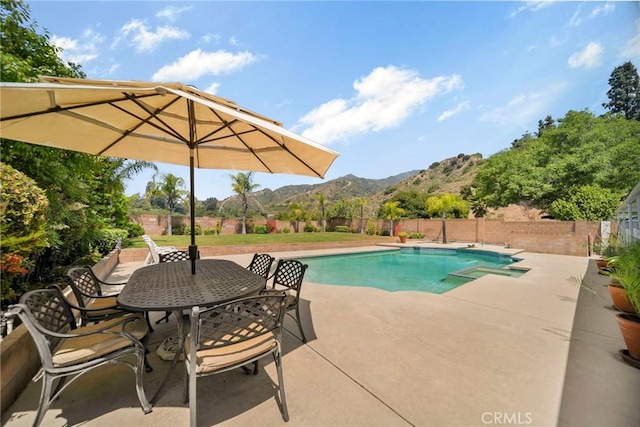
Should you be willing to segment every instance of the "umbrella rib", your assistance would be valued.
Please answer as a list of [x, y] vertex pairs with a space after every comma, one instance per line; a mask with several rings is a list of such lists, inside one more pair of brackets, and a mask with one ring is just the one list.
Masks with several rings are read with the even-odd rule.
[[[254, 130], [252, 131], [237, 132], [233, 129], [232, 125], [240, 121], [236, 119], [230, 122], [226, 122], [220, 118], [223, 123], [225, 123], [225, 127], [230, 129], [234, 137], [240, 141], [270, 173], [273, 173], [270, 167], [263, 162], [261, 158], [257, 156], [256, 151], [249, 146], [242, 138], [241, 135], [253, 132], [259, 132], [279, 146], [282, 149], [297, 160], [313, 173], [320, 178], [322, 178], [322, 174], [321, 174], [289, 149], [285, 144], [280, 142], [267, 133], [262, 130], [258, 127], [252, 126]], [[227, 138], [231, 138], [231, 136], [226, 136], [221, 138], [209, 140], [209, 141], [220, 140]], [[216, 130], [216, 131], [209, 133], [206, 137], [212, 136], [221, 129]], [[221, 117], [214, 110], [210, 110], [219, 117]], [[202, 142], [209, 142], [200, 140]]]
[[[44, 110], [27, 113], [4, 117], [0, 118], [0, 122], [5, 121], [15, 120], [53, 113], [63, 113], [74, 110], [89, 107], [107, 104], [111, 104], [114, 102], [124, 101], [128, 98], [121, 98], [108, 101], [103, 101], [87, 103], [66, 107], [62, 107], [58, 105]], [[140, 95], [139, 98], [154, 96], [157, 96], [157, 94]]]

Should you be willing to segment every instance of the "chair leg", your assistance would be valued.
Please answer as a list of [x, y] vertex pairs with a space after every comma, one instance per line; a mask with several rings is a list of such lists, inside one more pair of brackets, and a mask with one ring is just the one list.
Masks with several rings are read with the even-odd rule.
[[296, 318], [297, 322], [301, 335], [303, 343], [306, 343], [307, 341], [306, 337], [305, 337], [301, 322], [300, 317], [299, 309], [299, 305], [296, 305]]
[[196, 384], [196, 375], [189, 375], [189, 398], [190, 420], [190, 427], [197, 427], [197, 407]]
[[143, 368], [150, 368], [147, 361], [146, 356], [147, 350], [145, 346], [145, 350], [141, 354], [137, 353], [138, 357], [138, 361], [136, 369], [134, 369], [136, 377], [136, 390], [142, 409], [145, 414], [152, 412], [152, 407], [148, 400], [144, 391], [143, 378], [142, 372]]
[[160, 319], [155, 322], [155, 324], [158, 324], [164, 320], [164, 322], [165, 320], [168, 324], [169, 318], [172, 312], [170, 311], [166, 311], [165, 315]]
[[42, 379], [42, 386], [38, 408], [35, 420], [34, 419], [33, 427], [36, 427], [40, 425], [45, 413], [48, 409], [50, 405], [51, 401], [50, 397], [54, 378], [53, 378], [45, 372], [44, 373]]
[[276, 365], [278, 377], [278, 388], [280, 396], [281, 404], [281, 411], [283, 419], [285, 422], [289, 421], [289, 417], [287, 405], [286, 400], [284, 384], [282, 366], [282, 360], [280, 350], [273, 354], [274, 360]]

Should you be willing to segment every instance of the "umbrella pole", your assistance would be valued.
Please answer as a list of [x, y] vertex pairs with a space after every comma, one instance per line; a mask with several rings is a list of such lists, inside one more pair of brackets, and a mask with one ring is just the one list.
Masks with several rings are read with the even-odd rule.
[[191, 270], [192, 274], [196, 274], [196, 265], [195, 265], [197, 257], [198, 249], [195, 238], [196, 229], [195, 216], [195, 187], [194, 180], [195, 182], [194, 171], [194, 149], [190, 147], [190, 198], [191, 236], [191, 244], [189, 247], [189, 255], [191, 262]]

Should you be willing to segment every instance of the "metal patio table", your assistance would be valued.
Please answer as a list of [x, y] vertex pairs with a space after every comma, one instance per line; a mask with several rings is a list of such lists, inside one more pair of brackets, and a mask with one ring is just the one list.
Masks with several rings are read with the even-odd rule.
[[178, 320], [178, 350], [173, 359], [170, 369], [150, 402], [154, 404], [175, 369], [184, 345], [185, 331], [182, 310], [198, 306], [210, 306], [255, 294], [265, 287], [265, 279], [233, 261], [216, 259], [201, 259], [196, 261], [197, 274], [191, 274], [191, 263], [187, 261], [161, 263], [140, 268], [133, 273], [117, 299], [120, 306], [133, 311], [172, 311]]

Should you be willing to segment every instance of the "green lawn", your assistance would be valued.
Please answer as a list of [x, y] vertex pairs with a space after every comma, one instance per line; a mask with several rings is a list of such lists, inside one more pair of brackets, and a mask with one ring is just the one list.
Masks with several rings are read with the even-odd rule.
[[[371, 243], [397, 241], [396, 237], [374, 236], [369, 236], [365, 234], [360, 234], [337, 232], [316, 232], [312, 233], [296, 233], [260, 234], [211, 235], [200, 235], [196, 236], [196, 244], [199, 246], [213, 246], [259, 244], [300, 243], [366, 241]], [[151, 236], [158, 246], [164, 246], [188, 247], [190, 243], [190, 236], [186, 235], [182, 235], [168, 236], [165, 235], [161, 236]], [[123, 247], [146, 248], [146, 244], [141, 237], [128, 239], [123, 242]]]

